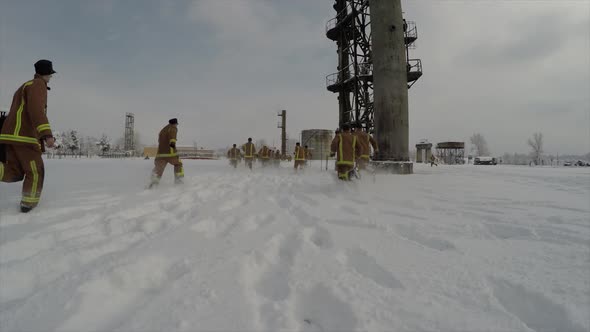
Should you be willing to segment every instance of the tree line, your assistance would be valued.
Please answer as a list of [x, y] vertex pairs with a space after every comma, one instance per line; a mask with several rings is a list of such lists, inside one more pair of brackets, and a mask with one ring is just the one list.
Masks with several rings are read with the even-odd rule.
[[[46, 154], [51, 157], [63, 157], [67, 156], [78, 157], [84, 156], [88, 157], [97, 156], [103, 156], [112, 153], [125, 153], [125, 140], [123, 136], [112, 143], [112, 138], [103, 133], [99, 138], [97, 137], [79, 134], [77, 130], [69, 130], [61, 132], [54, 132], [55, 144], [55, 148], [46, 150]], [[141, 143], [139, 133], [136, 132], [134, 136], [134, 144], [135, 148], [133, 152], [136, 155], [142, 155], [144, 145]]]

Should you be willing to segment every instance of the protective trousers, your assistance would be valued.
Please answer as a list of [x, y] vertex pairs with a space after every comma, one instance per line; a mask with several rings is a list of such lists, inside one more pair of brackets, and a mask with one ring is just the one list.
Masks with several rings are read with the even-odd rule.
[[247, 157], [243, 160], [245, 160], [245, 165], [250, 169], [252, 169], [253, 159], [254, 158], [249, 157]]
[[306, 161], [304, 160], [295, 160], [294, 165], [294, 169], [296, 170], [300, 168], [303, 168], [305, 165]]
[[366, 158], [361, 157], [357, 159], [357, 166], [359, 170], [364, 170], [366, 169], [369, 162], [368, 157]]
[[0, 181], [9, 183], [23, 181], [24, 178], [21, 204], [31, 207], [35, 207], [39, 202], [41, 193], [43, 188], [44, 178], [44, 164], [42, 158], [42, 154], [38, 147], [25, 145], [5, 145], [6, 153], [6, 163], [0, 163]]
[[350, 180], [350, 173], [353, 169], [353, 166], [347, 165], [337, 165], [336, 168], [338, 175], [339, 179], [344, 180]]
[[162, 157], [155, 159], [155, 166], [153, 170], [153, 176], [152, 181], [158, 183], [168, 163], [174, 166], [174, 171], [175, 179], [179, 179], [184, 177], [183, 165], [179, 158], [180, 157]]

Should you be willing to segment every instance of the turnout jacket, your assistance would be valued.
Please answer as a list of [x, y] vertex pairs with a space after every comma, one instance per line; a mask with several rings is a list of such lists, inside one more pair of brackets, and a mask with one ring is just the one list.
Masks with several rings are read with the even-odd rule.
[[52, 131], [47, 116], [47, 84], [39, 75], [35, 75], [35, 78], [23, 84], [19, 88], [14, 94], [10, 110], [0, 132], [0, 144], [19, 145], [27, 145], [34, 146], [41, 149], [40, 140], [45, 138], [52, 137]]
[[156, 157], [157, 158], [177, 157], [176, 143], [177, 135], [177, 129], [173, 124], [168, 124], [160, 131], [158, 141], [158, 151]]

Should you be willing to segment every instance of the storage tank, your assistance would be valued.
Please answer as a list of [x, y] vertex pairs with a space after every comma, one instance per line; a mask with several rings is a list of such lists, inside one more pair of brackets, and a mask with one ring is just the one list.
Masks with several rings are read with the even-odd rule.
[[307, 145], [312, 153], [312, 159], [314, 160], [325, 159], [330, 152], [330, 147], [333, 137], [333, 131], [325, 129], [309, 129], [307, 130], [303, 130], [301, 136], [301, 145], [303, 146]]

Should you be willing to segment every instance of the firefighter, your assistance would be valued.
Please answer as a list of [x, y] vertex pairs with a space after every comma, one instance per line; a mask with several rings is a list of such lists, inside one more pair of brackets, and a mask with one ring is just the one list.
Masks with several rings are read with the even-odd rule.
[[252, 166], [253, 160], [255, 156], [256, 148], [254, 144], [253, 142], [252, 144], [252, 138], [248, 138], [248, 142], [246, 143], [242, 146], [242, 150], [244, 155], [245, 165], [251, 170], [252, 170]]
[[368, 133], [362, 130], [362, 124], [359, 122], [356, 123], [356, 129], [353, 134], [357, 137], [357, 144], [359, 144], [361, 148], [361, 154], [356, 158], [357, 166], [359, 170], [365, 170], [369, 162], [371, 146], [376, 154], [378, 150], [377, 144], [374, 138]]
[[263, 167], [267, 166], [269, 162], [270, 158], [270, 153], [271, 153], [269, 149], [266, 145], [263, 145], [263, 146], [258, 153], [258, 156], [261, 162]]
[[296, 145], [294, 155], [294, 168], [296, 172], [299, 168], [303, 168], [305, 164], [306, 160], [306, 152], [305, 148], [301, 147], [299, 142], [297, 142]]
[[430, 163], [432, 168], [433, 165], [438, 166], [437, 159], [434, 155], [435, 154], [431, 154], [430, 157]]
[[22, 194], [20, 205], [21, 212], [26, 213], [38, 205], [43, 188], [44, 178], [44, 164], [42, 158], [43, 146], [53, 147], [55, 142], [47, 116], [47, 93], [50, 89], [47, 85], [55, 72], [52, 66], [52, 62], [48, 60], [39, 60], [34, 64], [35, 72], [34, 79], [27, 82], [20, 86], [14, 94], [10, 110], [0, 130], [0, 148], [5, 153], [0, 153], [3, 157], [0, 161], [0, 181], [9, 183], [23, 181]]
[[152, 179], [149, 188], [158, 185], [165, 169], [168, 163], [174, 166], [174, 170], [175, 184], [181, 184], [184, 176], [183, 166], [178, 156], [176, 147], [178, 119], [174, 118], [169, 120], [169, 124], [164, 127], [159, 133], [158, 144], [158, 149], [154, 164], [156, 164], [152, 172]]
[[230, 161], [230, 165], [234, 167], [234, 168], [238, 168], [237, 167], [238, 162], [241, 157], [240, 149], [237, 148], [235, 143], [234, 145], [233, 143], [233, 147], [227, 152], [227, 156]]
[[350, 125], [346, 124], [342, 126], [342, 131], [336, 134], [331, 144], [331, 156], [336, 155], [336, 166], [338, 174], [338, 178], [342, 180], [350, 180], [350, 174], [353, 170], [356, 157], [361, 154], [362, 150], [361, 146], [357, 141], [357, 137], [352, 134], [351, 131]]

